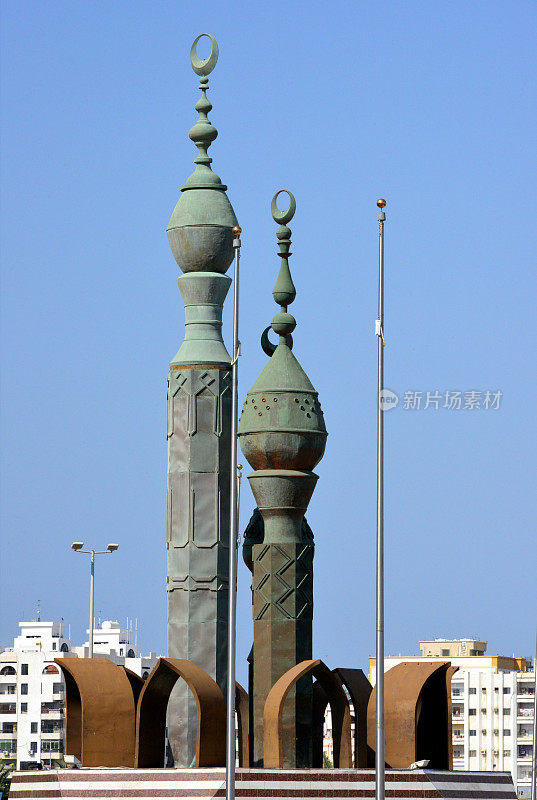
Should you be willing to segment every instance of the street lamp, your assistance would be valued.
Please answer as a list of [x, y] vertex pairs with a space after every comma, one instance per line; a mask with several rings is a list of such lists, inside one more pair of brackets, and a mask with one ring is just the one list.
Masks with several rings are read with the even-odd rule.
[[108, 544], [106, 551], [84, 550], [82, 549], [84, 544], [83, 542], [73, 542], [71, 546], [73, 551], [91, 555], [90, 582], [90, 603], [89, 626], [89, 658], [93, 658], [93, 640], [94, 618], [94, 567], [95, 555], [104, 554], [109, 554], [115, 551], [119, 548], [119, 545], [115, 543]]

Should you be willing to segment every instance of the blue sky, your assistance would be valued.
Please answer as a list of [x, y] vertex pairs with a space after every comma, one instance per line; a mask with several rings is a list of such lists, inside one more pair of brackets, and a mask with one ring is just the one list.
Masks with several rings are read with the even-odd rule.
[[[20, 618], [32, 619], [40, 598], [43, 618], [66, 618], [78, 640], [87, 624], [88, 564], [68, 548], [76, 538], [99, 547], [116, 540], [121, 550], [97, 564], [96, 609], [106, 618], [138, 617], [143, 650], [165, 651], [165, 383], [167, 366], [183, 336], [183, 310], [165, 229], [196, 152], [186, 133], [196, 118], [197, 82], [188, 62], [193, 38], [206, 29], [218, 38], [221, 58], [211, 78], [212, 120], [220, 134], [210, 151], [244, 231], [241, 288], [241, 399], [265, 364], [258, 337], [276, 310], [271, 294], [279, 266], [269, 204], [276, 189], [289, 187], [296, 197], [291, 266], [297, 290], [295, 352], [320, 394], [330, 436], [308, 518], [316, 536], [314, 652], [331, 666], [365, 666], [374, 649], [376, 362], [377, 197], [386, 196], [386, 385], [397, 393], [423, 391], [421, 409], [397, 408], [386, 415], [386, 653], [416, 653], [418, 638], [478, 635], [489, 642], [489, 652], [529, 655], [534, 645], [537, 553], [535, 542], [536, 276], [535, 175], [535, 4], [531, 2], [228, 2], [4, 2], [2, 6], [2, 550], [0, 643], [9, 645]], [[502, 391], [500, 409], [424, 409], [427, 391]], [[241, 561], [239, 576], [238, 673], [243, 680], [252, 633], [248, 572]], [[243, 528], [255, 503], [245, 480], [241, 513]], [[227, 299], [224, 337], [231, 342], [231, 299]]]

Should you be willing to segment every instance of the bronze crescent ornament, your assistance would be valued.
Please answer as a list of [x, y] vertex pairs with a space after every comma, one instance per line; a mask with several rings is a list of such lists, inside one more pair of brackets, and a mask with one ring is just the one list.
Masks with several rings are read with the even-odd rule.
[[[216, 40], [211, 34], [205, 33], [201, 33], [195, 40], [191, 49], [190, 56], [192, 68], [197, 75], [202, 76], [208, 76], [213, 70], [216, 65], [218, 59], [219, 53], [218, 45]], [[210, 39], [211, 43], [211, 53], [207, 59], [199, 59], [197, 52], [197, 44], [202, 37], [206, 37]]]
[[[263, 332], [261, 336], [261, 345], [262, 349], [266, 355], [270, 358], [276, 350], [277, 346], [270, 341], [268, 333], [272, 329], [270, 325]], [[286, 334], [284, 338], [285, 338], [285, 342], [290, 349], [292, 349], [293, 343], [293, 339], [291, 334]]]
[[[296, 210], [296, 201], [294, 196], [289, 190], [281, 189], [274, 196], [271, 203], [271, 213], [275, 222], [285, 226], [293, 217]], [[279, 211], [277, 204], [277, 199], [281, 193], [286, 193], [289, 197], [289, 205], [286, 211]]]

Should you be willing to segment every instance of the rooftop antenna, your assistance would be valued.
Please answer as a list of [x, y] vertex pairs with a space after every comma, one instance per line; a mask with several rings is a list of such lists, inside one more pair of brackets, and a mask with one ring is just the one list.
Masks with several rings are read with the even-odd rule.
[[385, 344], [383, 327], [384, 323], [384, 228], [386, 200], [381, 198], [377, 200], [379, 229], [379, 272], [378, 295], [378, 317], [375, 323], [375, 334], [378, 340], [378, 382], [377, 405], [377, 544], [376, 607], [376, 735], [375, 758], [375, 800], [385, 800], [385, 724], [384, 701], [384, 476], [383, 472], [384, 466], [384, 350]]
[[40, 619], [41, 613], [40, 600], [38, 600], [37, 603], [37, 620], [38, 622], [42, 621]]
[[135, 618], [135, 650], [138, 655], [138, 618]]

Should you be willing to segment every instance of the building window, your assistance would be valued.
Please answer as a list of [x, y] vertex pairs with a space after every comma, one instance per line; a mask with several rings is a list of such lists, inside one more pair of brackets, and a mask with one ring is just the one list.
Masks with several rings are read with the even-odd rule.
[[37, 752], [37, 743], [36, 741], [32, 741], [30, 744], [30, 751], [33, 755], [34, 754]]
[[21, 713], [25, 713], [27, 712], [27, 708], [28, 706], [26, 702], [22, 702], [24, 703], [21, 703], [21, 708], [20, 706]]
[[28, 695], [28, 684], [24, 683], [22, 683], [20, 687], [21, 695]]
[[53, 692], [54, 694], [63, 693], [64, 689], [63, 683], [57, 682], [56, 681], [53, 685]]
[[484, 694], [486, 694], [486, 687], [482, 687], [481, 689], [481, 693]]
[[487, 731], [486, 729], [482, 729], [481, 732], [482, 736], [486, 736], [487, 735]]
[[481, 714], [484, 715], [486, 715], [487, 711], [486, 707], [481, 709]]
[[58, 752], [63, 753], [63, 742], [60, 740], [47, 740], [43, 739], [41, 742], [41, 746], [42, 752]]
[[132, 648], [128, 650], [127, 657], [132, 658], [133, 658], [135, 657], [135, 653], [133, 649]]
[[476, 694], [476, 688], [474, 687], [470, 687], [469, 690], [469, 694]]
[[16, 670], [12, 666], [8, 665], [0, 669], [0, 674], [1, 676], [10, 675], [14, 675], [16, 674]]
[[28, 675], [28, 665], [27, 663], [23, 663], [22, 665], [21, 663], [21, 675]]
[[63, 652], [68, 652], [69, 650], [69, 648], [67, 644], [65, 643], [64, 642], [61, 646], [60, 650]]
[[470, 729], [469, 733], [470, 737], [475, 736], [476, 736], [476, 730], [474, 729], [475, 730]]
[[503, 753], [504, 758], [510, 758], [511, 756], [511, 751], [509, 750], [504, 750]]
[[510, 694], [511, 690], [509, 687], [504, 687], [503, 690], [503, 694]]
[[504, 708], [503, 711], [503, 715], [510, 715], [510, 708]]
[[495, 693], [499, 693], [499, 687], [495, 687], [494, 690]]
[[470, 710], [469, 708], [469, 715], [471, 716], [475, 716], [476, 714], [476, 710], [475, 708], [471, 708]]
[[476, 750], [470, 750], [469, 753], [469, 757], [471, 758], [475, 758], [477, 754]]
[[44, 668], [43, 673], [44, 674], [59, 674], [59, 670], [58, 669], [55, 665], [51, 664], [50, 664]]
[[504, 729], [503, 731], [503, 735], [506, 736], [510, 736], [511, 734], [511, 730], [509, 729]]
[[31, 725], [31, 733], [37, 733], [38, 731], [38, 726], [37, 722], [32, 722]]
[[52, 649], [55, 650], [56, 650], [56, 642], [53, 642], [52, 645]]
[[443, 657], [451, 655], [449, 649], [442, 649], [442, 655]]

